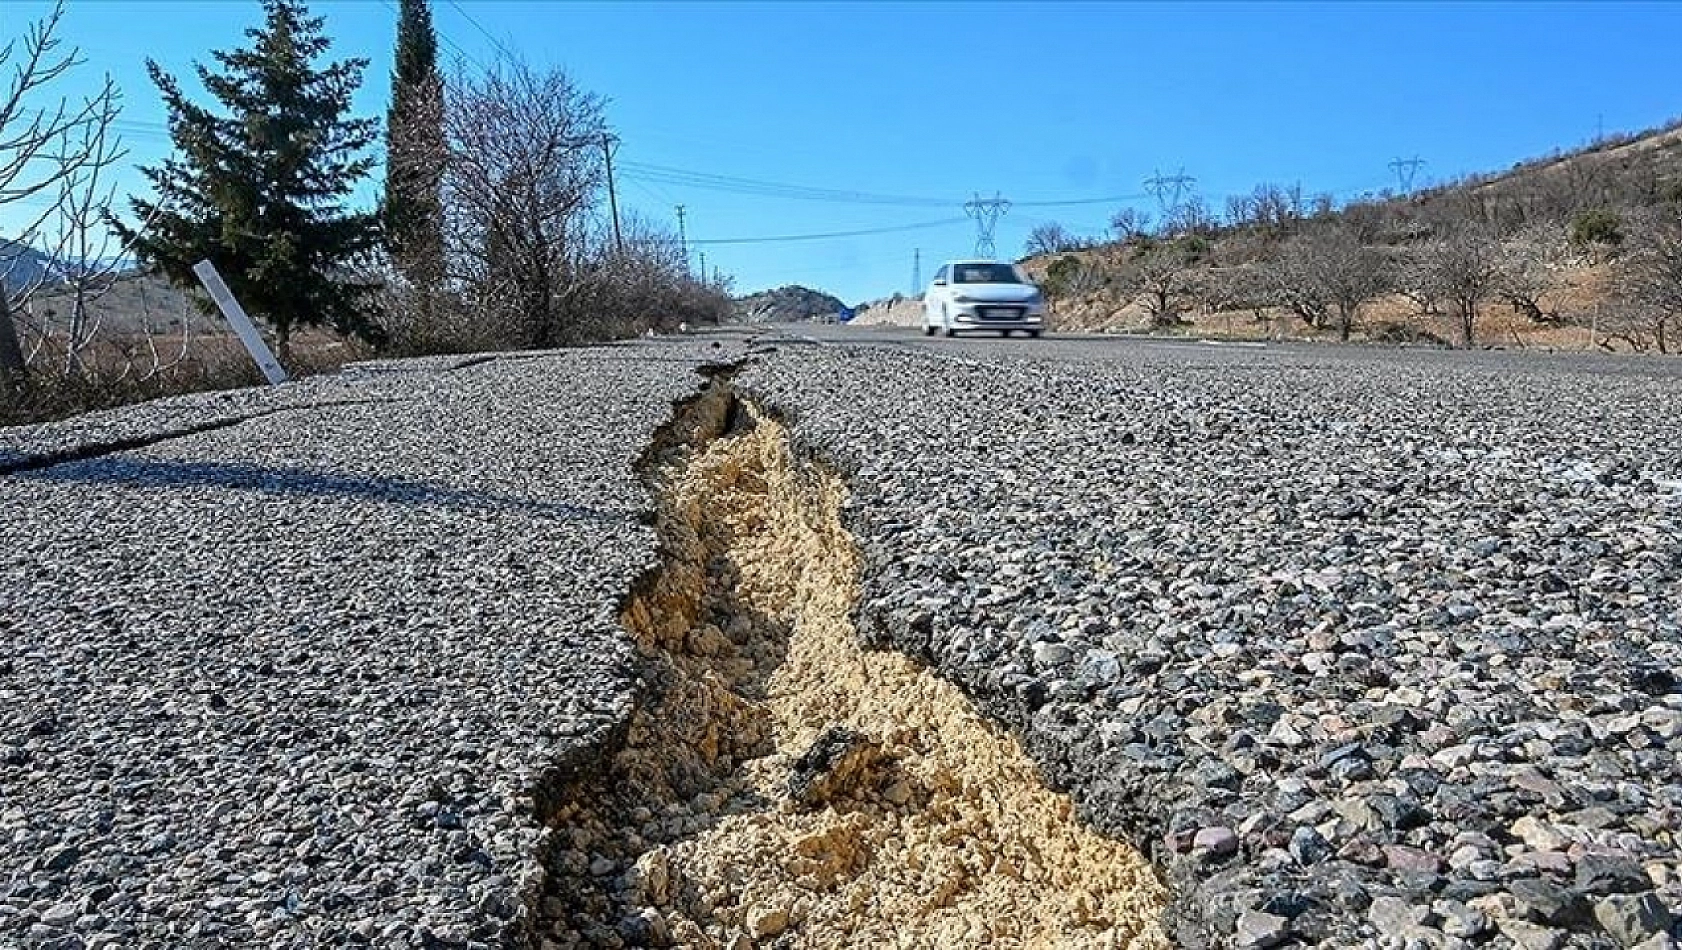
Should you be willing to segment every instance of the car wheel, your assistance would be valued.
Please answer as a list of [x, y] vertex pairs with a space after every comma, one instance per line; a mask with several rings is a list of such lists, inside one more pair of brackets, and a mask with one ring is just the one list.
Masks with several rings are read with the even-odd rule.
[[944, 328], [944, 335], [949, 338], [957, 337], [957, 329], [951, 324], [949, 314], [943, 307], [942, 312], [942, 324]]
[[1039, 339], [1042, 334], [1042, 330], [1028, 330], [1027, 335], [1032, 339]]
[[931, 324], [925, 324], [923, 331], [925, 336], [931, 337], [935, 335], [936, 331], [936, 327]]

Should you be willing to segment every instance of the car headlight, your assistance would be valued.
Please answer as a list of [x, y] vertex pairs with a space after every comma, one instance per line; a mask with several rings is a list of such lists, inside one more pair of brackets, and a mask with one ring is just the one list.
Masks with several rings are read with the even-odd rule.
[[1025, 303], [1032, 305], [1039, 305], [1043, 304], [1043, 296], [1041, 292], [1037, 290], [1026, 299]]
[[976, 302], [976, 298], [966, 295], [961, 294], [954, 296], [953, 300], [957, 303], [972, 303]]

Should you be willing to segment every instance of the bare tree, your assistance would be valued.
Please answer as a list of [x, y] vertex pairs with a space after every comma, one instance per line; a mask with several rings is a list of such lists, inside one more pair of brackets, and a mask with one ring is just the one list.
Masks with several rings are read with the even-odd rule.
[[1682, 209], [1672, 206], [1663, 211], [1637, 220], [1630, 236], [1627, 249], [1619, 262], [1617, 276], [1619, 294], [1635, 305], [1638, 323], [1660, 353], [1669, 353], [1672, 345], [1670, 330], [1682, 316]]
[[1055, 222], [1048, 222], [1035, 226], [1029, 233], [1025, 247], [1025, 253], [1030, 256], [1057, 253], [1080, 248], [1085, 243], [1059, 224]]
[[1349, 341], [1362, 306], [1387, 290], [1391, 284], [1382, 257], [1375, 251], [1363, 245], [1349, 229], [1339, 226], [1319, 228], [1290, 242], [1270, 270], [1278, 299], [1316, 329], [1334, 320], [1341, 340]]
[[588, 213], [603, 181], [599, 144], [603, 126], [601, 99], [578, 88], [565, 73], [556, 68], [540, 74], [524, 63], [504, 58], [484, 75], [459, 74], [446, 107], [445, 132], [450, 154], [444, 181], [446, 237], [453, 282], [461, 287], [467, 303], [518, 346], [550, 347], [582, 339], [581, 328], [568, 326], [568, 298], [578, 290]]
[[1142, 301], [1152, 327], [1172, 326], [1181, 322], [1180, 314], [1194, 288], [1193, 271], [1195, 257], [1180, 241], [1163, 241], [1134, 253], [1121, 265], [1117, 284], [1129, 295]]
[[1150, 224], [1150, 215], [1129, 206], [1115, 211], [1110, 220], [1110, 229], [1115, 241], [1125, 242], [1146, 234]]
[[1501, 279], [1501, 245], [1489, 230], [1480, 224], [1466, 224], [1444, 237], [1410, 250], [1401, 272], [1400, 287], [1414, 299], [1445, 300], [1454, 306], [1463, 345], [1470, 347], [1475, 343], [1475, 328], [1480, 305], [1496, 291]]
[[1214, 213], [1210, 210], [1206, 201], [1201, 196], [1193, 196], [1172, 209], [1162, 223], [1163, 236], [1206, 235], [1211, 234], [1219, 228], [1219, 222]]
[[[23, 37], [0, 46], [0, 71], [10, 71], [10, 77], [0, 91], [0, 210], [30, 202], [45, 206], [37, 214], [24, 216], [25, 223], [15, 242], [26, 247], [34, 243], [43, 224], [58, 212], [63, 195], [77, 191], [66, 182], [113, 163], [118, 150], [109, 133], [119, 109], [119, 94], [109, 76], [94, 93], [75, 104], [61, 96], [55, 99], [45, 90], [85, 61], [74, 48], [61, 52], [62, 42], [55, 34], [63, 14], [62, 1], [46, 17], [27, 26]], [[28, 371], [14, 318], [40, 281], [5, 281], [6, 273], [0, 271], [0, 382], [17, 379]]]
[[1571, 257], [1566, 231], [1562, 225], [1544, 223], [1527, 226], [1501, 243], [1499, 259], [1499, 272], [1495, 289], [1496, 295], [1532, 321], [1538, 323], [1559, 322], [1559, 303], [1554, 295], [1568, 287], [1564, 273]]

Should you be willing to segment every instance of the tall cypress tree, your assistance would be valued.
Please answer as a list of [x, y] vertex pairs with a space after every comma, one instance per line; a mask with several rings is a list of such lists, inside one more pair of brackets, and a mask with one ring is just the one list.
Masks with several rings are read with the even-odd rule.
[[423, 290], [422, 299], [442, 280], [443, 262], [441, 182], [446, 154], [443, 126], [443, 81], [437, 66], [437, 41], [428, 0], [401, 0], [387, 126], [387, 152], [384, 212], [387, 246], [398, 268], [415, 288]]
[[185, 98], [177, 81], [149, 59], [146, 68], [165, 100], [175, 153], [158, 166], [142, 169], [158, 194], [157, 200], [129, 199], [136, 218], [152, 222], [141, 234], [115, 223], [142, 261], [155, 265], [178, 286], [196, 283], [191, 267], [210, 258], [245, 308], [271, 325], [284, 352], [294, 327], [327, 325], [379, 344], [382, 334], [364, 315], [361, 299], [373, 288], [346, 275], [352, 259], [379, 246], [379, 216], [346, 208], [356, 183], [368, 174], [374, 161], [365, 153], [378, 135], [376, 121], [349, 117], [350, 101], [368, 61], [359, 58], [317, 66], [330, 43], [302, 0], [264, 0], [265, 24], [247, 31], [251, 48], [213, 53], [223, 72], [196, 65], [198, 78], [221, 108], [221, 114]]

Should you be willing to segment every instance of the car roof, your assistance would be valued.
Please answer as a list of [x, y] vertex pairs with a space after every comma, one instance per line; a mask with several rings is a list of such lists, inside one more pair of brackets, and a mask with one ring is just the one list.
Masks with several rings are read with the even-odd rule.
[[1004, 262], [992, 259], [958, 259], [945, 262], [947, 266], [974, 265], [992, 265]]

